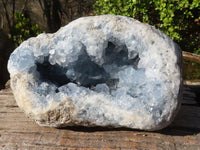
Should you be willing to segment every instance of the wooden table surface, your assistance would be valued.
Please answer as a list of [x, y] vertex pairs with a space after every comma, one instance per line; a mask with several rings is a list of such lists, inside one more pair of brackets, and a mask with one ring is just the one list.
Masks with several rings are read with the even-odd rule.
[[149, 132], [134, 130], [127, 129], [125, 128], [113, 129], [97, 127], [93, 128], [79, 127], [68, 127], [63, 129], [59, 129], [43, 127], [38, 126], [35, 122], [26, 117], [24, 113], [17, 106], [12, 93], [10, 89], [7, 89], [0, 91], [0, 149], [10, 150], [14, 150], [18, 149], [22, 150], [29, 149], [34, 149], [41, 150], [39, 149], [57, 150], [64, 149], [68, 150], [83, 149], [87, 150], [94, 149], [102, 150], [117, 149], [152, 149], [150, 150], [156, 149], [160, 150], [161, 149], [174, 150], [172, 149], [188, 150], [192, 149], [196, 150], [200, 149], [200, 101], [195, 95], [192, 91], [191, 87], [185, 85], [184, 92], [184, 98], [182, 102], [182, 106], [179, 113], [172, 124], [168, 127], [160, 131], [154, 132]]

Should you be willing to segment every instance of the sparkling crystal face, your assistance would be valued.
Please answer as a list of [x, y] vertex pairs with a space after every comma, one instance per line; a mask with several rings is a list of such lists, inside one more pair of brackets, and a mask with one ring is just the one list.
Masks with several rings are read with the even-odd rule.
[[74, 62], [71, 62], [69, 66], [60, 66], [57, 64], [52, 65], [49, 61], [49, 56], [46, 57], [42, 63], [40, 62], [36, 62], [37, 68], [38, 73], [39, 72], [40, 76], [40, 80], [42, 80], [45, 82], [50, 82], [54, 84], [59, 88], [60, 87], [71, 82], [81, 86], [87, 87], [91, 89], [95, 89], [96, 86], [100, 84], [105, 84], [108, 86], [109, 90], [116, 89], [118, 85], [119, 80], [119, 76], [118, 73], [122, 70], [128, 66], [133, 66], [136, 70], [139, 59], [138, 53], [136, 51], [134, 54], [129, 60], [128, 55], [128, 50], [126, 46], [124, 45], [116, 45], [109, 41], [107, 46], [103, 51], [102, 60], [102, 64], [97, 64], [96, 62], [92, 61], [89, 55], [87, 54], [86, 47], [83, 45], [77, 60], [74, 60]]
[[[174, 114], [177, 110], [181, 93], [181, 54], [175, 43], [168, 37], [159, 31], [149, 25], [143, 24], [133, 19], [121, 16], [106, 15], [93, 17], [81, 18], [69, 24], [53, 34], [42, 34], [35, 38], [32, 38], [22, 43], [11, 55], [8, 63], [8, 67], [11, 77], [12, 88], [19, 106], [29, 115], [40, 124], [50, 126], [61, 126], [70, 123], [62, 119], [54, 120], [50, 123], [43, 115], [50, 111], [54, 111], [59, 106], [59, 111], [55, 111], [60, 115], [60, 107], [62, 107], [64, 116], [70, 115], [75, 117], [71, 123], [82, 125], [88, 125], [112, 126], [117, 127], [121, 126], [142, 129], [157, 129], [163, 127], [172, 120]], [[67, 113], [65, 107], [70, 107], [69, 109], [74, 111]]]

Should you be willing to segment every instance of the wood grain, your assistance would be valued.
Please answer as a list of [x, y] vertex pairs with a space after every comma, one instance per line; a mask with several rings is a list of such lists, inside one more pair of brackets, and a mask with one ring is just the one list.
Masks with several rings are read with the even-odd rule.
[[200, 63], [200, 55], [199, 55], [192, 53], [184, 51], [182, 51], [183, 58], [186, 60], [189, 60], [195, 62]]
[[7, 150], [14, 150], [18, 149], [22, 150], [29, 149], [34, 149], [41, 150], [39, 149], [58, 150], [75, 150], [79, 149], [88, 150], [93, 150], [130, 149], [167, 149], [172, 150], [170, 149], [190, 150], [188, 149], [200, 150], [200, 108], [199, 104], [198, 99], [189, 86], [185, 86], [184, 93], [184, 99], [182, 102], [182, 106], [180, 111], [173, 123], [168, 127], [160, 131], [154, 132], [148, 132], [128, 129], [124, 128], [114, 129], [97, 127], [93, 128], [79, 127], [70, 127], [62, 129], [59, 129], [43, 127], [38, 126], [35, 122], [26, 117], [24, 113], [17, 106], [12, 93], [10, 89], [0, 91], [0, 149]]

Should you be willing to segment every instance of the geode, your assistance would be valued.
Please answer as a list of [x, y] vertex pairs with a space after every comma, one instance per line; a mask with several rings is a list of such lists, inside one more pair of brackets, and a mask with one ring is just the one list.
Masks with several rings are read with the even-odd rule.
[[27, 116], [34, 120], [41, 126], [57, 127], [61, 127], [77, 125], [84, 126], [124, 127], [136, 129], [149, 130], [157, 130], [165, 127], [172, 121], [176, 114], [182, 97], [182, 78], [181, 73], [182, 57], [180, 48], [166, 35], [152, 26], [142, 23], [129, 17], [110, 15], [101, 15], [103, 16], [82, 17], [70, 23], [53, 34], [41, 34], [36, 37], [31, 38], [21, 44], [11, 55], [8, 64], [11, 80], [11, 87], [18, 105], [25, 112]]

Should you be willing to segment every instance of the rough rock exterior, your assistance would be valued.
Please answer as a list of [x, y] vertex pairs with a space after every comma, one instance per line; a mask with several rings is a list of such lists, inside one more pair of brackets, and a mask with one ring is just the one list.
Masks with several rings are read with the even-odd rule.
[[11, 86], [18, 105], [31, 118], [37, 122], [40, 126], [61, 127], [74, 125], [93, 126], [100, 126], [123, 127], [146, 130], [157, 130], [166, 127], [173, 119], [178, 110], [182, 94], [182, 81], [181, 72], [182, 58], [181, 51], [177, 45], [167, 36], [160, 31], [151, 26], [128, 17], [109, 15], [96, 16], [80, 18], [70, 23], [53, 34], [41, 34], [35, 38], [31, 38], [21, 44], [11, 55], [8, 64], [11, 80]]

